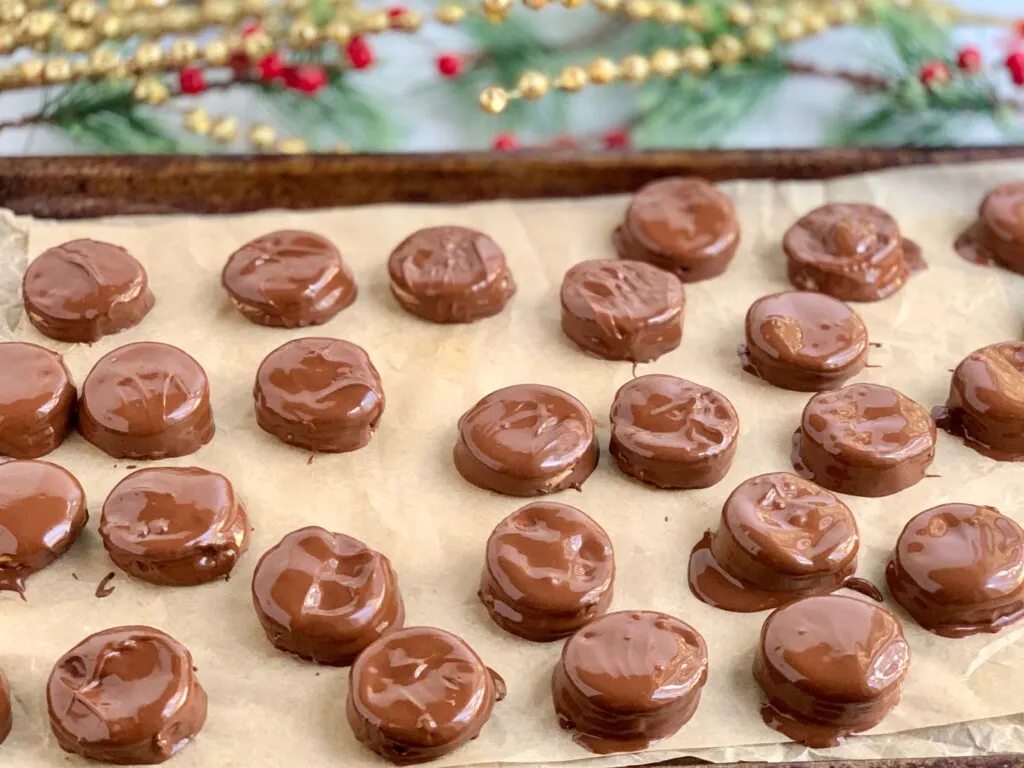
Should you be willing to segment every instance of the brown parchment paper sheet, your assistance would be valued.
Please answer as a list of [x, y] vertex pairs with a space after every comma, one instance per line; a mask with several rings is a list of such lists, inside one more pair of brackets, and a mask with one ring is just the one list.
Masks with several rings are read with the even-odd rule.
[[[139, 623], [160, 627], [190, 647], [210, 701], [208, 722], [194, 744], [175, 757], [174, 766], [352, 766], [381, 764], [355, 743], [343, 719], [347, 671], [297, 661], [267, 644], [252, 609], [248, 582], [259, 555], [291, 529], [314, 523], [353, 535], [388, 554], [397, 569], [411, 624], [434, 624], [461, 634], [508, 682], [509, 692], [478, 739], [441, 764], [534, 763], [626, 764], [690, 753], [710, 759], [778, 759], [810, 756], [762, 725], [750, 665], [763, 614], [729, 614], [703, 605], [687, 591], [686, 568], [690, 548], [716, 519], [731, 488], [753, 474], [789, 468], [790, 437], [808, 395], [777, 390], [742, 372], [736, 356], [746, 307], [760, 295], [788, 288], [779, 238], [799, 214], [827, 200], [870, 200], [892, 211], [906, 234], [920, 243], [931, 267], [890, 300], [858, 306], [878, 347], [861, 379], [893, 385], [928, 407], [944, 402], [951, 368], [968, 352], [989, 343], [1022, 337], [1024, 277], [959, 261], [950, 244], [971, 220], [984, 190], [996, 183], [1024, 177], [1024, 164], [884, 173], [823, 184], [752, 182], [725, 185], [742, 219], [742, 243], [731, 269], [721, 278], [688, 287], [683, 346], [640, 372], [671, 372], [711, 386], [729, 396], [741, 415], [741, 438], [732, 471], [718, 487], [696, 492], [656, 492], [621, 476], [607, 455], [608, 409], [616, 389], [631, 377], [631, 366], [586, 357], [560, 331], [558, 290], [562, 274], [577, 260], [612, 256], [608, 236], [624, 210], [625, 198], [440, 206], [393, 205], [306, 213], [272, 212], [238, 217], [38, 222], [8, 216], [0, 236], [0, 276], [7, 290], [6, 335], [59, 348], [79, 385], [97, 359], [119, 345], [148, 338], [178, 345], [202, 362], [210, 376], [218, 435], [197, 454], [165, 463], [202, 466], [228, 475], [245, 501], [255, 527], [252, 543], [229, 582], [182, 589], [149, 586], [117, 572], [110, 597], [97, 600], [93, 590], [112, 566], [96, 532], [102, 500], [137, 462], [115, 461], [75, 436], [49, 457], [74, 472], [87, 490], [92, 518], [82, 538], [63, 559], [29, 580], [26, 603], [11, 593], [0, 594], [0, 661], [14, 688], [15, 726], [0, 759], [11, 768], [67, 764], [48, 731], [44, 684], [56, 658], [87, 634], [113, 625]], [[596, 417], [604, 456], [583, 490], [557, 496], [594, 516], [613, 537], [618, 569], [613, 609], [651, 608], [676, 614], [703, 632], [710, 650], [710, 676], [696, 717], [676, 735], [642, 756], [594, 759], [556, 727], [548, 683], [561, 644], [530, 644], [495, 629], [475, 597], [485, 540], [497, 522], [524, 502], [471, 488], [453, 469], [451, 453], [458, 416], [488, 391], [517, 382], [541, 382], [563, 388], [581, 399]], [[1018, 714], [1024, 713], [1024, 626], [992, 636], [947, 641], [904, 621], [914, 654], [902, 703], [872, 735], [854, 739], [828, 756], [868, 757], [1010, 751], [1024, 746]], [[261, 433], [253, 417], [251, 387], [258, 364], [276, 345], [303, 335], [333, 335], [365, 346], [381, 373], [388, 401], [380, 429], [368, 447], [352, 454], [311, 456]], [[123, 244], [145, 264], [158, 302], [141, 326], [89, 346], [61, 346], [42, 338], [16, 309], [17, 279], [28, 257], [76, 236]], [[219, 284], [220, 268], [233, 249], [254, 236], [283, 227], [310, 228], [336, 241], [355, 273], [361, 293], [355, 304], [320, 329], [289, 331], [252, 326], [233, 310]], [[503, 315], [469, 326], [432, 326], [402, 312], [388, 293], [385, 261], [392, 246], [415, 228], [456, 222], [489, 232], [505, 249], [520, 290]], [[988, 461], [941, 432], [933, 478], [888, 499], [848, 498], [864, 537], [859, 574], [882, 585], [884, 561], [907, 518], [931, 505], [956, 500], [992, 505], [1024, 521], [1024, 465]]]

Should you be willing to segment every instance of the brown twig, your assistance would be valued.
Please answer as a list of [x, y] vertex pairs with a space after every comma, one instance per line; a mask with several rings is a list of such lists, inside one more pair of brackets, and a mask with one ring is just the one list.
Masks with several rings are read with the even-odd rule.
[[842, 81], [863, 90], [872, 91], [886, 90], [893, 85], [890, 81], [882, 77], [870, 74], [839, 70], [832, 70], [821, 68], [809, 63], [788, 61], [785, 67], [790, 74]]

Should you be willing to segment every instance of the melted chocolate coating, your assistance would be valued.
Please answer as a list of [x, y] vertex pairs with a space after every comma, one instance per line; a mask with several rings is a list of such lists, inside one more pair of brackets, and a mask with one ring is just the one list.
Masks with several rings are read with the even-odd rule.
[[500, 313], [517, 289], [507, 264], [504, 252], [489, 236], [472, 229], [456, 226], [441, 226], [418, 230], [401, 242], [390, 255], [388, 265], [391, 291], [402, 308], [417, 316], [435, 323], [468, 323]]
[[247, 319], [256, 324], [275, 327], [295, 328], [325, 323], [356, 300], [357, 290], [352, 273], [343, 260], [337, 248], [327, 239], [314, 233], [295, 230], [283, 230], [269, 233], [247, 243], [230, 256], [222, 272], [222, 284], [236, 307]]
[[313, 451], [332, 452], [354, 451], [367, 445], [377, 428], [385, 406], [385, 399], [379, 374], [365, 351], [355, 344], [334, 338], [310, 337], [287, 342], [270, 353], [260, 364], [253, 389], [257, 422], [262, 429], [288, 444]]
[[910, 272], [904, 258], [904, 243], [897, 224], [889, 214], [873, 205], [857, 204], [827, 204], [812, 211], [799, 220], [785, 234], [783, 244], [788, 260], [789, 279], [797, 289], [826, 293], [844, 301], [867, 302], [883, 299], [898, 291], [908, 279]]
[[996, 187], [986, 195], [981, 205], [977, 222], [959, 237], [955, 246], [958, 253], [968, 260], [982, 264], [995, 262], [1012, 271], [1024, 274], [1024, 182], [1015, 182]]
[[754, 677], [768, 701], [761, 713], [766, 724], [789, 738], [813, 748], [837, 746], [848, 735], [873, 728], [897, 705], [909, 666], [910, 649], [897, 618], [886, 609], [853, 597], [827, 595], [804, 598], [776, 610], [765, 621], [754, 663]]
[[455, 467], [465, 479], [478, 487], [511, 496], [534, 496], [574, 488], [578, 489], [597, 466], [599, 454], [593, 418], [582, 403], [561, 390], [544, 385], [524, 384], [500, 389], [483, 398], [460, 418], [458, 439], [453, 454]]
[[122, 765], [155, 764], [164, 762], [189, 744], [203, 726], [207, 713], [207, 695], [196, 678], [191, 655], [185, 647], [163, 632], [146, 626], [124, 626], [106, 630], [87, 637], [58, 660], [49, 678], [47, 696], [51, 727], [61, 749], [94, 760]]
[[684, 298], [683, 286], [673, 275], [647, 263], [609, 260], [592, 260], [575, 265], [564, 276], [561, 288], [562, 327], [566, 335], [582, 349], [605, 359], [649, 362], [678, 347], [682, 337]]
[[0, 379], [0, 454], [20, 459], [35, 459], [47, 454], [60, 445], [71, 430], [77, 398], [76, 390], [61, 356], [31, 343], [7, 342], [0, 344], [0, 370], [5, 373]]
[[953, 503], [940, 505], [924, 511], [910, 520], [902, 532], [887, 568], [886, 576], [893, 598], [925, 629], [946, 637], [962, 637], [985, 632], [994, 633], [1024, 617], [1024, 531], [1018, 523], [993, 508], [969, 504]]
[[686, 623], [663, 613], [644, 611], [611, 613], [599, 618], [576, 633], [566, 642], [552, 678], [553, 701], [560, 727], [577, 731], [574, 740], [591, 751], [602, 754], [646, 749], [655, 741], [671, 736], [690, 720], [696, 710], [708, 672], [707, 648], [703, 637]]
[[690, 177], [674, 177], [651, 182], [638, 191], [629, 205], [624, 222], [615, 232], [613, 241], [620, 258], [647, 262], [674, 273], [682, 282], [694, 282], [711, 278], [723, 273], [729, 265], [739, 243], [739, 227], [732, 201], [713, 185], [702, 179]]
[[11, 730], [13, 722], [13, 714], [9, 684], [1, 668], [0, 671], [0, 744], [2, 744], [9, 734]]
[[735, 453], [739, 431], [739, 417], [729, 400], [715, 390], [669, 375], [655, 374], [634, 378], [618, 389], [610, 412], [611, 430], [610, 451], [622, 471], [646, 484], [665, 489], [690, 489], [710, 487], [720, 481], [729, 470]]
[[142, 469], [132, 473], [115, 486], [104, 503], [100, 525], [100, 535], [112, 561], [126, 573], [151, 583], [170, 586], [192, 586], [227, 577], [241, 555], [248, 548], [249, 520], [229, 481], [221, 475], [194, 467], [161, 467]]
[[778, 607], [805, 595], [828, 593], [841, 587], [856, 571], [859, 537], [855, 518], [847, 506], [831, 493], [811, 482], [788, 473], [770, 473], [746, 480], [735, 489], [725, 502], [717, 532], [705, 535], [692, 552], [689, 565], [689, 584], [694, 596], [713, 606], [734, 612], [752, 612]]
[[105, 335], [113, 334], [137, 325], [153, 307], [155, 300], [148, 286], [148, 277], [142, 265], [122, 247], [106, 243], [82, 238], [49, 249], [29, 264], [22, 283], [23, 300], [28, 318], [41, 333], [56, 340], [75, 343], [96, 341]]
[[936, 428], [925, 408], [892, 388], [873, 384], [855, 384], [836, 391], [817, 394], [809, 400], [803, 411], [801, 426], [794, 435], [793, 464], [799, 474], [832, 491], [867, 497], [877, 497], [893, 494], [920, 482], [935, 456]]
[[401, 628], [404, 620], [404, 607], [395, 575], [387, 558], [356, 539], [316, 527], [306, 527], [290, 533], [261, 557], [252, 576], [252, 597], [255, 610], [269, 641], [279, 649], [321, 664], [348, 666], [371, 643], [387, 633]]
[[76, 478], [63, 468], [49, 462], [33, 460], [16, 460], [0, 464], [0, 590], [10, 590], [24, 593], [24, 579], [53, 562], [73, 545], [86, 524], [88, 516], [84, 490]]
[[359, 655], [351, 669], [347, 702], [347, 720], [358, 741], [387, 760], [400, 765], [429, 761], [449, 754], [476, 737], [490, 716], [495, 702], [501, 696], [491, 672], [472, 649], [461, 639], [443, 630], [426, 627], [412, 627], [392, 633], [378, 639]]
[[185, 352], [170, 345], [154, 342], [139, 342], [120, 347], [100, 358], [85, 380], [79, 405], [78, 429], [84, 438], [114, 458], [157, 459], [182, 456], [193, 453], [212, 439], [215, 431], [207, 376], [201, 365]]
[[858, 314], [841, 301], [824, 294], [808, 292], [784, 292], [763, 297], [754, 302], [747, 312], [745, 326], [746, 344], [739, 349], [745, 370], [780, 388], [797, 391], [825, 391], [837, 388], [861, 371], [867, 363], [869, 345], [867, 329]]
[[988, 346], [971, 353], [954, 371], [946, 406], [933, 412], [939, 426], [952, 434], [962, 437], [966, 444], [986, 456], [1000, 461], [1024, 461], [1024, 342], [1005, 342]]
[[512, 513], [497, 525], [488, 539], [484, 566], [478, 595], [494, 622], [508, 632], [532, 641], [550, 641], [566, 637], [605, 612], [611, 603], [615, 569], [612, 543], [606, 532], [591, 518], [576, 508], [555, 502], [544, 501], [529, 504]]

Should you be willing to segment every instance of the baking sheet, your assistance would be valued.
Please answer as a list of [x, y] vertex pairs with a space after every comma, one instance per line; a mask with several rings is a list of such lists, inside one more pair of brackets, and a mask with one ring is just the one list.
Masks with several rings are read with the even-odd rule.
[[[560, 331], [558, 290], [562, 274], [577, 260], [612, 256], [609, 234], [622, 215], [626, 198], [440, 206], [392, 205], [305, 213], [273, 212], [237, 217], [35, 222], [9, 216], [0, 231], [0, 297], [7, 301], [5, 335], [62, 350], [79, 385], [94, 362], [116, 346], [149, 338], [176, 344], [200, 360], [209, 374], [218, 435], [196, 455], [153, 464], [199, 465], [228, 475], [244, 500], [256, 531], [230, 582], [180, 589], [153, 586], [116, 574], [113, 595], [97, 600], [94, 587], [112, 570], [95, 529], [104, 496], [136, 463], [113, 460], [75, 435], [49, 457], [77, 474], [87, 492], [93, 519], [72, 552], [28, 581], [27, 602], [0, 593], [0, 662], [11, 681], [16, 724], [0, 755], [13, 768], [68, 764], [48, 731], [44, 684], [56, 658], [87, 634], [113, 625], [143, 623], [161, 628], [189, 646], [210, 699], [209, 720], [194, 744], [175, 757], [174, 766], [356, 766], [382, 763], [355, 743], [343, 719], [347, 671], [303, 663], [271, 648], [252, 611], [248, 584], [258, 556], [291, 529], [314, 523], [358, 537], [391, 557], [405, 598], [409, 624], [435, 624], [464, 636], [510, 687], [480, 738], [439, 764], [509, 763], [615, 765], [693, 754], [710, 759], [778, 759], [810, 756], [763, 725], [749, 665], [764, 614], [724, 613], [697, 602], [686, 586], [687, 557], [733, 487], [753, 474], [789, 469], [789, 444], [807, 395], [777, 390], [742, 372], [736, 355], [746, 308], [757, 296], [788, 288], [779, 241], [796, 216], [825, 201], [872, 201], [890, 210], [932, 266], [889, 301], [858, 306], [878, 347], [860, 380], [889, 384], [929, 407], [944, 402], [951, 368], [967, 353], [988, 343], [1022, 337], [1024, 278], [960, 261], [950, 246], [972, 218], [982, 193], [993, 184], [1024, 177], [1024, 163], [892, 172], [825, 183], [748, 182], [723, 185], [736, 202], [744, 237], [730, 271], [713, 281], [688, 286], [684, 341], [679, 349], [638, 371], [678, 374], [722, 391], [741, 413], [741, 433], [734, 465], [722, 484], [702, 491], [670, 492], [647, 489], [620, 474], [607, 455], [582, 490], [555, 496], [595, 516], [614, 541], [618, 570], [613, 609], [649, 608], [673, 613], [696, 626], [709, 642], [710, 676], [696, 717], [677, 734], [643, 755], [594, 759], [556, 727], [548, 681], [561, 644], [530, 644], [496, 629], [475, 597], [486, 537], [497, 522], [524, 502], [469, 487], [457, 474], [450, 458], [458, 416], [484, 394], [511, 383], [536, 382], [562, 387], [582, 400], [596, 416], [603, 450], [608, 444], [608, 410], [615, 390], [632, 376], [631, 365], [587, 358]], [[1024, 625], [990, 636], [948, 641], [904, 621], [914, 656], [902, 703], [873, 733], [822, 755], [856, 757], [917, 756], [1015, 750], [1024, 746], [1018, 715], [1024, 711]], [[258, 363], [276, 345], [304, 335], [334, 335], [366, 347], [381, 373], [388, 402], [380, 429], [368, 447], [352, 454], [310, 456], [259, 431], [252, 412], [251, 387]], [[12, 306], [26, 258], [76, 236], [123, 244], [145, 264], [158, 302], [141, 326], [89, 346], [62, 345], [42, 338]], [[290, 331], [252, 326], [232, 308], [218, 281], [226, 256], [252, 237], [283, 227], [312, 229], [336, 241], [355, 274], [361, 293], [355, 304], [320, 329]], [[402, 312], [388, 292], [385, 260], [391, 248], [414, 228], [459, 223], [482, 229], [503, 245], [520, 291], [502, 315], [470, 326], [432, 326]], [[990, 462], [941, 432], [933, 478], [883, 500], [848, 497], [863, 537], [859, 575], [882, 584], [885, 559], [905, 521], [928, 506], [952, 500], [988, 504], [1024, 521], [1024, 465]]]

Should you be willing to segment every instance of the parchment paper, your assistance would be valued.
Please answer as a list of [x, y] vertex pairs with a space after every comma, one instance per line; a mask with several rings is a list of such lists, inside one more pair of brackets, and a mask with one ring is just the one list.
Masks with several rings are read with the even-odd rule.
[[[1024, 164], [885, 173], [828, 183], [741, 183], [726, 185], [742, 220], [742, 243], [730, 271], [716, 280], [689, 286], [682, 348], [639, 371], [673, 373], [716, 388], [732, 399], [742, 419], [739, 447], [729, 476], [715, 488], [693, 492], [653, 491], [622, 476], [606, 456], [608, 411], [615, 390], [631, 376], [631, 365], [590, 359], [567, 341], [560, 330], [558, 290], [562, 274], [577, 260], [612, 256], [608, 235], [623, 213], [625, 198], [446, 206], [395, 205], [304, 213], [271, 212], [247, 216], [48, 223], [8, 217], [0, 235], [0, 272], [12, 304], [26, 259], [57, 243], [86, 236], [122, 244], [145, 263], [158, 303], [140, 327], [89, 346], [61, 346], [43, 338], [12, 308], [6, 335], [60, 349], [79, 385], [97, 358], [121, 344], [152, 338], [178, 345], [200, 360], [210, 376], [218, 435], [195, 455], [164, 463], [202, 466], [228, 475], [245, 501], [256, 531], [230, 582], [178, 589], [146, 585], [117, 572], [113, 595], [97, 600], [93, 591], [112, 566], [95, 531], [104, 496], [139, 462], [115, 461], [75, 436], [49, 457], [76, 473], [87, 491], [92, 518], [82, 538], [64, 558], [28, 581], [27, 602], [0, 593], [0, 660], [14, 692], [15, 726], [0, 759], [13, 768], [67, 764], [48, 730], [44, 684], [56, 658], [87, 634], [113, 625], [141, 623], [160, 627], [190, 647], [210, 701], [208, 722], [195, 742], [174, 759], [175, 766], [361, 766], [381, 762], [354, 742], [343, 716], [348, 671], [300, 662], [270, 647], [253, 613], [248, 583], [260, 554], [294, 528], [314, 523], [356, 536], [392, 557], [405, 599], [409, 624], [436, 624], [463, 636], [508, 682], [509, 692], [478, 739], [441, 764], [534, 763], [626, 764], [690, 753], [712, 759], [807, 757], [762, 724], [750, 666], [763, 614], [729, 614], [697, 602], [686, 586], [687, 556], [733, 487], [753, 474], [788, 469], [790, 439], [808, 395], [774, 389], [741, 371], [736, 354], [746, 307], [760, 295], [788, 288], [778, 243], [795, 217], [826, 200], [871, 200], [892, 211], [906, 234], [920, 243], [931, 268], [888, 301], [858, 306], [878, 347], [861, 379], [893, 385], [928, 407], [944, 402], [951, 368], [969, 352], [988, 343], [1019, 338], [1024, 320], [1024, 278], [960, 261], [950, 246], [991, 184], [1024, 177]], [[708, 641], [711, 673], [696, 717], [676, 735], [640, 757], [594, 759], [556, 727], [548, 680], [561, 644], [531, 644], [494, 627], [475, 597], [486, 537], [497, 522], [524, 502], [472, 488], [459, 477], [450, 461], [458, 416], [483, 394], [519, 381], [551, 384], [577, 395], [596, 416], [604, 456], [582, 491], [557, 495], [597, 518], [614, 540], [618, 570], [613, 609], [658, 609], [696, 625]], [[1019, 749], [1024, 698], [1024, 625], [994, 635], [952, 641], [927, 634], [903, 616], [913, 655], [902, 702], [872, 735], [858, 738], [828, 756], [919, 756]], [[261, 433], [254, 420], [250, 388], [260, 359], [284, 341], [304, 335], [335, 335], [365, 346], [381, 373], [388, 400], [381, 427], [368, 447], [352, 454], [311, 456]], [[355, 304], [320, 329], [289, 331], [252, 326], [231, 307], [219, 284], [219, 271], [230, 252], [250, 238], [281, 227], [309, 228], [336, 241], [355, 273], [361, 294]], [[469, 326], [434, 326], [401, 312], [388, 292], [385, 259], [393, 246], [416, 227], [455, 223], [487, 231], [504, 247], [520, 290], [503, 315]], [[990, 462], [941, 432], [933, 478], [888, 499], [846, 498], [858, 519], [863, 539], [859, 575], [883, 584], [883, 563], [905, 521], [927, 507], [950, 500], [989, 504], [1023, 521], [1024, 465]]]

